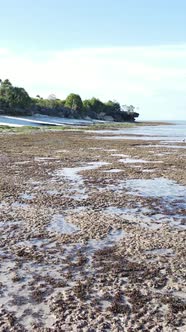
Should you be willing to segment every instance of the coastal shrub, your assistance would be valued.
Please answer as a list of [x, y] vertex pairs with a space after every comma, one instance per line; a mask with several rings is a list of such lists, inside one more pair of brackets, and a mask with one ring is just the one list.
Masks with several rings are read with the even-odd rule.
[[72, 93], [68, 95], [66, 99], [65, 104], [64, 106], [76, 111], [82, 111], [83, 109], [83, 103], [80, 96], [77, 94]]
[[6, 106], [10, 108], [15, 107], [19, 107], [24, 109], [30, 106], [32, 101], [28, 94], [25, 90], [24, 88], [15, 87], [11, 84], [9, 80], [5, 79], [7, 80], [2, 81], [0, 87], [0, 94], [1, 102], [4, 102]]
[[127, 106], [127, 105], [122, 106], [116, 101], [109, 101], [105, 103], [97, 98], [93, 97], [91, 99], [87, 99], [83, 101], [79, 95], [74, 93], [69, 94], [65, 100], [58, 99], [55, 95], [50, 95], [46, 100], [39, 95], [32, 99], [25, 90], [24, 88], [16, 87], [12, 85], [10, 81], [7, 79], [3, 81], [0, 79], [0, 114], [23, 115], [41, 114], [44, 115], [79, 119], [80, 118], [88, 118], [102, 120], [110, 118], [117, 122], [122, 122], [126, 121], [130, 122], [134, 122], [135, 118], [140, 115], [134, 111], [135, 107], [132, 105]]

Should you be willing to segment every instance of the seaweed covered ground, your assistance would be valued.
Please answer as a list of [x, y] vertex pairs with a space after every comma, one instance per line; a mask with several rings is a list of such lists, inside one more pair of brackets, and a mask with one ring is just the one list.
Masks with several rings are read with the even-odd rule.
[[4, 134], [0, 136], [0, 272], [0, 331], [70, 331], [111, 331], [115, 332], [124, 331], [130, 332], [139, 331], [186, 331], [186, 245], [185, 241], [186, 221], [186, 165], [185, 160], [186, 154], [185, 143], [163, 145], [158, 141], [129, 139], [103, 139], [92, 132], [84, 131], [30, 131], [29, 132]]

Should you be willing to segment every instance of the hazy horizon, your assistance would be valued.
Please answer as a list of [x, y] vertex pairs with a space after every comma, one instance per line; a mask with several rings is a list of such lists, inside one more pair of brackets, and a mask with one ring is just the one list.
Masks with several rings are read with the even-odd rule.
[[83, 100], [94, 96], [103, 101], [116, 100], [121, 104], [132, 104], [140, 114], [140, 120], [146, 119], [169, 120], [186, 120], [186, 53], [185, 18], [186, 4], [183, 0], [163, 2], [159, 0], [151, 4], [146, 0], [117, 1], [106, 0], [90, 2], [79, 0], [78, 4], [71, 0], [67, 1], [33, 0], [24, 1], [7, 0], [6, 3], [0, 0], [1, 9], [0, 16], [1, 27], [0, 38], [0, 79], [8, 78], [14, 85], [24, 87], [32, 97], [39, 95], [46, 98], [51, 94], [55, 94], [57, 98], [63, 99], [72, 92], [79, 94]]

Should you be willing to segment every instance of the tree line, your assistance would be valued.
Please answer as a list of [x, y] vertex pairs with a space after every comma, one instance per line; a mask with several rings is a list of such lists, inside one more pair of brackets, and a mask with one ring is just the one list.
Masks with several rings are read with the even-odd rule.
[[118, 102], [114, 101], [109, 101], [105, 103], [94, 97], [90, 99], [82, 100], [78, 94], [73, 93], [69, 94], [65, 100], [58, 99], [55, 95], [50, 95], [46, 100], [38, 95], [34, 98], [31, 98], [24, 88], [17, 87], [13, 86], [11, 82], [7, 79], [3, 80], [0, 80], [0, 110], [1, 114], [18, 115], [28, 115], [41, 114], [45, 115], [72, 118], [87, 118], [103, 120], [118, 121], [135, 121], [135, 118], [140, 115], [135, 111], [135, 107], [132, 105], [126, 106], [128, 105], [121, 106]]

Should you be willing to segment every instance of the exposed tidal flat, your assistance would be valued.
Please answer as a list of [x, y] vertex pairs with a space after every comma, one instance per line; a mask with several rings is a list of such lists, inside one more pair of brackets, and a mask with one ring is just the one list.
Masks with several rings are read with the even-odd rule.
[[186, 145], [179, 126], [171, 130], [169, 126], [149, 126], [117, 131], [95, 133], [87, 130], [55, 131], [32, 131], [7, 134], [1, 134], [0, 183], [0, 330], [5, 331], [134, 331], [186, 331], [186, 325], [186, 196]]

